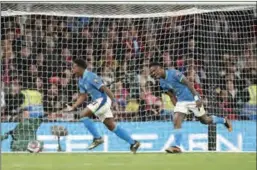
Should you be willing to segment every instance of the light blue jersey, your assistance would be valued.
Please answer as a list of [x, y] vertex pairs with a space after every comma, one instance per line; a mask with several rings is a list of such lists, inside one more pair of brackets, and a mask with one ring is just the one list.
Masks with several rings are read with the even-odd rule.
[[[104, 84], [100, 77], [98, 76], [94, 73], [87, 70], [85, 70], [82, 77], [79, 79], [79, 83], [80, 93], [85, 93], [89, 94], [92, 98], [93, 102], [87, 105], [87, 109], [88, 109], [103, 122], [107, 119], [113, 119], [113, 114], [111, 110], [111, 106], [112, 102], [110, 98], [108, 97], [107, 96], [105, 92], [101, 92], [100, 89]], [[94, 148], [103, 143], [103, 140], [100, 133], [98, 131], [96, 127], [96, 125], [88, 116], [84, 115], [83, 114], [84, 118], [80, 120], [82, 120], [84, 125], [92, 135], [94, 140], [92, 144], [89, 145], [88, 149], [90, 150]], [[130, 144], [133, 148], [137, 149], [135, 145], [140, 145], [138, 142], [131, 138], [127, 131], [125, 131], [122, 127], [118, 126], [114, 124], [113, 123], [114, 127], [111, 131], [117, 135], [120, 138], [124, 140]]]
[[79, 85], [80, 93], [85, 93], [89, 94], [92, 98], [93, 101], [100, 98], [105, 98], [108, 96], [105, 93], [100, 91], [100, 88], [104, 85], [102, 79], [94, 73], [87, 70], [85, 70], [83, 74], [82, 78], [79, 79]]
[[166, 92], [170, 90], [172, 90], [175, 94], [178, 102], [186, 101], [194, 101], [194, 99], [193, 95], [188, 87], [182, 83], [181, 82], [184, 77], [184, 75], [180, 72], [178, 70], [172, 69], [171, 69], [164, 71], [166, 72], [166, 76], [165, 79], [160, 78], [160, 85], [163, 91]]

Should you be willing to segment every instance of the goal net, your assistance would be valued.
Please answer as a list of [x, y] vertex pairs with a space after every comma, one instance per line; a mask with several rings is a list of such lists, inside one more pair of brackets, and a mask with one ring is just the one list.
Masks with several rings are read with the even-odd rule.
[[[183, 127], [183, 135], [182, 150], [187, 151], [256, 151], [257, 73], [257, 50], [256, 45], [257, 25], [254, 5], [228, 5], [218, 4], [214, 5], [188, 4], [167, 4], [163, 5], [153, 4], [61, 4], [54, 3], [25, 4], [11, 4], [3, 3], [1, 7], [1, 130], [2, 152], [9, 152], [25, 151], [29, 141], [35, 139], [43, 142], [45, 152], [58, 150], [58, 138], [61, 150], [68, 152], [87, 152], [86, 148], [93, 138], [78, 119], [79, 110], [71, 113], [64, 113], [60, 110], [66, 105], [74, 102], [78, 96], [77, 80], [72, 73], [72, 59], [83, 58], [87, 63], [87, 69], [100, 75], [105, 83], [115, 95], [119, 105], [119, 112], [114, 112], [115, 119], [132, 134], [133, 138], [142, 142], [141, 151], [162, 151], [171, 144], [174, 139], [172, 122], [174, 106], [168, 96], [161, 93], [158, 80], [152, 79], [149, 75], [149, 63], [153, 61], [158, 62], [167, 69], [174, 68], [182, 72], [193, 83], [195, 88], [202, 97], [207, 114], [227, 117], [232, 120], [234, 131], [229, 133], [223, 125], [211, 126], [202, 125], [192, 114], [187, 115]], [[93, 117], [105, 139], [105, 144], [94, 150], [99, 152], [128, 151], [129, 146], [110, 132], [98, 121], [97, 117]], [[55, 124], [68, 130], [68, 134], [63, 133], [59, 139], [52, 131]], [[86, 101], [80, 109], [88, 105]]]

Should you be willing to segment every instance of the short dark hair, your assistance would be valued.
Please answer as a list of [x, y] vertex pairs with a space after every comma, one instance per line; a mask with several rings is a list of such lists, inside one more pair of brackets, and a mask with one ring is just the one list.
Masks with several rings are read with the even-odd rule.
[[164, 67], [159, 63], [155, 62], [151, 63], [150, 63], [149, 67], [156, 66]]
[[76, 59], [72, 61], [78, 66], [82, 68], [86, 69], [87, 67], [85, 60], [78, 58], [80, 59]]

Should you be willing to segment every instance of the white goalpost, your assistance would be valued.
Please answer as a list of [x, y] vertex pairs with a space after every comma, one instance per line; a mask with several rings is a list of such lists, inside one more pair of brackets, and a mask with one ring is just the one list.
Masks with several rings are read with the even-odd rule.
[[[256, 4], [252, 2], [154, 2], [150, 1], [146, 3], [133, 1], [129, 2], [103, 2], [79, 2], [75, 3], [63, 2], [39, 2], [26, 4], [22, 3], [1, 3], [1, 61], [0, 65], [1, 87], [1, 152], [24, 152], [29, 141], [35, 139], [41, 141], [44, 147], [43, 152], [89, 152], [85, 150], [92, 138], [77, 116], [80, 110], [70, 113], [62, 113], [62, 109], [76, 100], [78, 96], [78, 89], [77, 80], [72, 73], [72, 59], [83, 58], [87, 63], [87, 69], [97, 73], [114, 94], [119, 104], [119, 112], [114, 112], [115, 118], [120, 125], [129, 130], [133, 138], [142, 142], [140, 152], [162, 152], [174, 141], [172, 118], [174, 106], [167, 95], [161, 93], [158, 80], [152, 79], [149, 75], [149, 63], [158, 62], [166, 68], [174, 68], [179, 70], [193, 83], [195, 88], [204, 100], [204, 106], [208, 115], [215, 115], [231, 119], [234, 129], [230, 134], [222, 125], [203, 126], [192, 114], [187, 116], [183, 125], [183, 135], [182, 150], [188, 152], [205, 152], [209, 151], [228, 152], [256, 152], [257, 88], [257, 31]], [[105, 140], [105, 144], [94, 151], [104, 153], [129, 151], [126, 143], [116, 137], [103, 126], [96, 117], [93, 117]], [[67, 134], [56, 136], [52, 133], [53, 126], [59, 126], [67, 130]], [[86, 101], [81, 108], [87, 105]]]

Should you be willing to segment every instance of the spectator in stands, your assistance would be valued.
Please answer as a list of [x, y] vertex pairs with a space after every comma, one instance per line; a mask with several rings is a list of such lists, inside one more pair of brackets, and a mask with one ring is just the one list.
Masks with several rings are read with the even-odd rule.
[[72, 53], [71, 55], [70, 49], [66, 48], [62, 48], [61, 55], [64, 61], [69, 62], [71, 62], [72, 58]]
[[172, 103], [170, 98], [167, 94], [163, 93], [161, 95], [162, 108], [160, 114], [161, 118], [164, 119], [170, 119], [172, 116], [174, 110], [174, 106], [173, 103]]
[[194, 87], [201, 97], [203, 97], [203, 91], [200, 85], [199, 78], [199, 77], [195, 70], [195, 66], [194, 64], [190, 66], [189, 66], [186, 73], [188, 80], [194, 84]]
[[105, 54], [103, 58], [101, 59], [104, 61], [105, 61], [107, 66], [113, 69], [116, 69], [117, 64], [115, 58], [113, 51], [113, 49], [109, 48], [111, 49], [106, 49], [105, 52]]
[[257, 60], [256, 56], [257, 54], [257, 45], [253, 43], [249, 43], [247, 46], [246, 51], [245, 49], [244, 57], [242, 61], [242, 72], [244, 76], [248, 81], [248, 83], [252, 82], [253, 81], [257, 78], [257, 64], [256, 66]]
[[15, 54], [13, 50], [13, 45], [14, 39], [15, 34], [13, 29], [8, 29], [3, 31], [7, 32], [6, 33], [4, 37], [3, 36], [4, 40], [2, 40], [1, 49], [2, 47], [2, 57], [4, 60], [0, 63], [4, 65], [3, 70], [4, 74], [3, 81], [7, 83], [9, 83], [10, 79], [9, 75], [10, 67], [9, 69], [11, 60], [12, 59], [15, 57]]
[[36, 83], [36, 90], [40, 92], [43, 92], [43, 81], [40, 77], [36, 77], [36, 81], [35, 79]]
[[137, 99], [130, 98], [127, 105], [126, 106], [125, 111], [128, 112], [138, 113], [139, 111], [139, 103]]
[[[253, 18], [244, 18], [240, 11], [236, 19], [231, 12], [227, 12], [228, 15], [211, 14], [214, 19], [210, 21], [208, 15], [195, 15], [172, 17], [163, 17], [154, 19], [144, 18], [138, 18], [134, 20], [125, 19], [95, 18], [60, 17], [36, 15], [28, 15], [24, 23], [17, 17], [2, 17], [2, 34], [2, 61], [3, 81], [7, 87], [10, 81], [12, 85], [22, 81], [23, 89], [27, 89], [32, 81], [39, 92], [44, 92], [45, 110], [50, 113], [58, 110], [63, 103], [71, 101], [77, 97], [76, 93], [77, 89], [69, 68], [69, 64], [74, 58], [83, 57], [87, 62], [87, 66], [90, 71], [96, 69], [102, 77], [106, 84], [122, 81], [122, 85], [118, 83], [116, 92], [127, 90], [125, 98], [121, 97], [122, 102], [126, 97], [127, 104], [125, 110], [129, 112], [139, 112], [143, 115], [142, 109], [159, 111], [149, 103], [156, 100], [159, 104], [158, 94], [152, 94], [149, 86], [150, 82], [156, 84], [147, 76], [149, 60], [156, 59], [167, 67], [175, 67], [184, 73], [186, 72], [200, 94], [212, 101], [212, 96], [206, 96], [213, 93], [213, 88], [218, 86], [221, 90], [218, 95], [220, 106], [213, 104], [207, 105], [222, 109], [221, 113], [229, 114], [240, 111], [243, 106], [242, 116], [250, 113], [249, 108], [255, 108], [253, 90], [256, 84], [257, 71], [256, 60], [256, 42], [252, 22]], [[169, 100], [166, 104], [166, 97], [162, 96], [163, 107], [164, 112], [171, 107]], [[5, 100], [13, 105], [19, 105], [11, 101], [14, 95], [6, 93]], [[146, 113], [151, 115], [156, 113]], [[18, 95], [17, 100], [21, 99]], [[141, 101], [145, 102], [142, 106]], [[246, 48], [243, 50], [246, 43]]]
[[119, 110], [121, 111], [125, 111], [125, 108], [127, 104], [128, 96], [129, 98], [129, 93], [127, 89], [126, 89], [121, 81], [117, 81], [119, 82], [115, 83], [114, 90], [114, 94], [119, 106]]
[[144, 102], [144, 115], [148, 121], [148, 119], [151, 119], [152, 121], [152, 117], [150, 116], [157, 116], [159, 115], [162, 108], [162, 104], [160, 98], [154, 95], [152, 89], [154, 85], [152, 82], [146, 82], [145, 89], [146, 90], [142, 92], [140, 97]]
[[13, 43], [15, 36], [14, 30], [10, 29], [8, 30], [6, 30], [5, 36], [3, 41], [2, 42], [3, 56], [6, 58], [14, 58], [13, 45]]
[[55, 84], [51, 84], [49, 89], [48, 90], [46, 95], [45, 96], [43, 102], [44, 100], [44, 109], [46, 113], [50, 114], [62, 109], [64, 107], [62, 107], [59, 92], [58, 86]]
[[132, 59], [133, 55], [131, 51], [130, 50], [126, 50], [124, 55], [126, 56], [124, 57], [126, 61], [128, 61]]
[[88, 40], [89, 39], [93, 38], [92, 31], [92, 29], [88, 27], [85, 27], [83, 28], [81, 34], [82, 32], [82, 37]]
[[54, 20], [49, 20], [47, 24], [46, 34], [52, 35], [55, 41], [57, 40], [57, 28], [56, 21]]
[[162, 55], [163, 59], [164, 67], [167, 68], [171, 68], [173, 65], [173, 60], [172, 62], [171, 57], [169, 51], [170, 51], [169, 47], [166, 47], [166, 48]]
[[36, 64], [38, 68], [41, 67], [45, 66], [44, 65], [44, 61], [45, 61], [43, 52], [39, 51], [38, 52], [35, 57], [34, 60], [36, 60]]
[[4, 113], [5, 105], [6, 107], [5, 96], [4, 88], [4, 84], [1, 80], [0, 84], [1, 82], [1, 91], [0, 89], [1, 101], [0, 106], [2, 109], [2, 113], [0, 113], [0, 114]]
[[72, 102], [76, 96], [77, 95], [73, 96], [74, 93], [73, 92], [77, 90], [77, 85], [76, 80], [72, 75], [71, 71], [69, 69], [65, 69], [62, 74], [61, 74], [59, 78], [59, 82], [57, 82], [59, 89], [59, 93], [58, 93], [60, 97], [59, 100], [60, 100], [62, 105]]
[[107, 65], [107, 64], [104, 60], [102, 67], [98, 69], [100, 69], [100, 71], [99, 71], [102, 78], [106, 85], [110, 84], [114, 82], [114, 70], [110, 67], [112, 66]]
[[246, 102], [245, 103], [242, 110], [241, 115], [244, 116], [242, 117], [247, 119], [256, 120], [257, 118], [257, 79], [254, 79], [256, 80], [252, 83], [251, 84], [247, 89], [247, 91], [249, 95], [249, 100]]
[[230, 98], [227, 90], [221, 90], [220, 93], [220, 101], [218, 106], [220, 111], [219, 114], [220, 116], [233, 118], [236, 115], [233, 109], [233, 106], [231, 104], [231, 98]]
[[[19, 75], [28, 74], [27, 73], [28, 71], [32, 61], [31, 54], [31, 48], [30, 50], [27, 46], [23, 45], [21, 48], [21, 50], [13, 60], [14, 61], [12, 61], [15, 67], [19, 73]], [[26, 76], [28, 75], [24, 75]]]
[[233, 55], [238, 56], [242, 55], [243, 50], [244, 46], [242, 44], [246, 43], [242, 41], [245, 40], [240, 36], [242, 36], [242, 32], [238, 32], [237, 30], [231, 30], [230, 33], [230, 38], [227, 40], [229, 40], [228, 42], [229, 46], [228, 44], [228, 50], [230, 50]]
[[228, 111], [228, 108], [227, 108], [227, 112], [230, 112], [229, 118], [232, 119], [232, 118], [236, 119], [237, 117], [236, 113], [237, 105], [237, 101], [240, 96], [239, 95], [238, 91], [235, 87], [234, 85], [234, 81], [228, 79], [226, 83], [226, 89], [223, 93], [223, 102], [224, 106], [223, 107], [229, 107], [232, 109], [230, 110], [234, 109], [232, 110], [234, 111]]
[[95, 66], [94, 62], [95, 64], [94, 58], [92, 54], [88, 54], [86, 58], [87, 68], [88, 70], [93, 71], [95, 70]]
[[12, 84], [11, 87], [11, 92], [6, 94], [5, 97], [6, 108], [5, 111], [6, 121], [10, 121], [14, 120], [13, 118], [19, 114], [23, 103], [25, 99], [25, 95], [21, 92], [22, 88], [21, 84], [19, 83], [15, 84]]
[[257, 89], [256, 91], [257, 87], [257, 82], [255, 79], [255, 82], [254, 82], [248, 87], [249, 97], [250, 98], [248, 102], [250, 105], [254, 105], [257, 106], [257, 97], [256, 99], [257, 93]]
[[24, 100], [21, 106], [22, 109], [28, 113], [29, 117], [33, 118], [42, 116], [44, 115], [43, 102], [43, 95], [42, 91], [39, 91], [37, 85], [37, 79], [36, 77], [32, 77], [26, 84], [26, 87], [23, 87], [22, 91], [21, 89], [21, 92], [24, 96]]
[[235, 88], [233, 80], [228, 79], [226, 85], [226, 89], [228, 93], [228, 94], [230, 97], [231, 98], [234, 100], [235, 100], [236, 96], [238, 92], [239, 91]]
[[118, 41], [119, 38], [117, 34], [117, 28], [115, 23], [114, 22], [112, 23], [111, 24], [107, 29], [109, 29], [107, 31], [107, 35], [108, 41], [114, 43], [118, 43], [119, 39]]
[[151, 82], [154, 84], [155, 84], [155, 81], [150, 75], [149, 67], [147, 66], [143, 66], [143, 68], [141, 70], [141, 74], [138, 75], [138, 79], [140, 83], [140, 88], [142, 92], [145, 92], [146, 91], [145, 86], [146, 88], [146, 83], [150, 81]]

